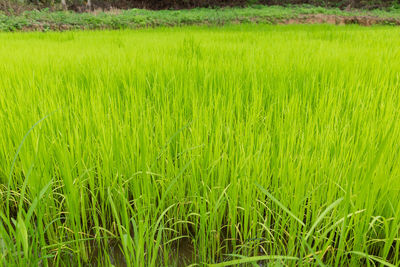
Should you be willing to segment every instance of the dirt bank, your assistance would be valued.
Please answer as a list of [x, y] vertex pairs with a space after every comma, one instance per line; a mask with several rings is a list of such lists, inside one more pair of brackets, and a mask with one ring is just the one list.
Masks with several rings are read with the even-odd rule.
[[295, 18], [291, 18], [278, 21], [278, 24], [333, 24], [337, 25], [358, 24], [363, 26], [380, 25], [400, 25], [400, 19], [390, 18], [384, 18], [369, 16], [343, 16], [337, 15], [315, 14], [308, 14], [306, 15], [301, 15]]
[[133, 29], [142, 28], [149, 28], [161, 26], [173, 26], [196, 25], [207, 25], [209, 26], [230, 24], [253, 23], [260, 24], [264, 23], [271, 24], [328, 24], [341, 25], [356, 24], [364, 26], [381, 25], [400, 25], [400, 19], [396, 18], [385, 18], [361, 15], [350, 16], [319, 14], [304, 14], [286, 18], [262, 17], [240, 17], [233, 19], [211, 21], [206, 19], [202, 19], [180, 22], [167, 22], [155, 19], [153, 20], [140, 23], [134, 21], [125, 21], [125, 25], [107, 24], [92, 24], [88, 22], [81, 24], [53, 22], [51, 21], [36, 21], [21, 27], [18, 31], [46, 31], [50, 30], [55, 31], [82, 30], [90, 30], [113, 29], [129, 28]]

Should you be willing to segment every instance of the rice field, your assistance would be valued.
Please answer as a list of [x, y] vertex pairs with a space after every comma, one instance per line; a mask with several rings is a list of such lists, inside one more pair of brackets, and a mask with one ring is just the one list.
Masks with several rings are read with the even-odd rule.
[[352, 266], [400, 266], [400, 238], [400, 28], [385, 26], [373, 27], [312, 25], [232, 25], [221, 27], [184, 27], [113, 31], [89, 31], [38, 33], [0, 33], [0, 266]]

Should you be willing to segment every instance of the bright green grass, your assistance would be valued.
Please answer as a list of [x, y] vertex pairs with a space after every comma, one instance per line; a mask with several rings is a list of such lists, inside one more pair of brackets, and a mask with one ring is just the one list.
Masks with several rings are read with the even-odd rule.
[[329, 266], [370, 266], [381, 263], [391, 267], [400, 265], [400, 164], [400, 28], [386, 27], [285, 26], [243, 25], [218, 28], [197, 27], [173, 28], [134, 31], [0, 34], [0, 261], [5, 266], [84, 266], [98, 262], [100, 267], [110, 265], [123, 252], [127, 266], [182, 265], [177, 259], [185, 249], [186, 262], [202, 265], [230, 261], [238, 263], [261, 259], [276, 266], [305, 266], [325, 264]]

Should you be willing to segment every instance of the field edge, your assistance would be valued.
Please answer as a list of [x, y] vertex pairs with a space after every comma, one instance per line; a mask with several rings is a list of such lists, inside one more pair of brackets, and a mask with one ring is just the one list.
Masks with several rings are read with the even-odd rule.
[[17, 16], [7, 16], [0, 13], [0, 32], [25, 31], [53, 31], [119, 29], [130, 29], [195, 25], [203, 25], [216, 26], [230, 24], [241, 24], [245, 23], [258, 24], [330, 24], [339, 25], [356, 24], [364, 26], [379, 25], [400, 25], [400, 10], [395, 9], [387, 11], [381, 10], [344, 10], [315, 7], [309, 7], [298, 6], [290, 7], [268, 6], [255, 6], [257, 7], [210, 9], [205, 8], [186, 10], [167, 10], [155, 11], [139, 9], [124, 10], [96, 11], [89, 13], [30, 11]]

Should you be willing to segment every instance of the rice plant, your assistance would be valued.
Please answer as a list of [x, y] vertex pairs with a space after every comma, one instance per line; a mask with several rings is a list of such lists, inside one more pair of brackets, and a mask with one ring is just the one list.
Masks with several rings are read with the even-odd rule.
[[324, 25], [305, 26], [234, 25], [221, 27], [186, 27], [112, 31], [29, 33], [0, 33], [0, 265], [7, 266], [249, 266], [398, 266], [400, 246], [400, 165], [400, 29], [393, 27], [328, 26]]

